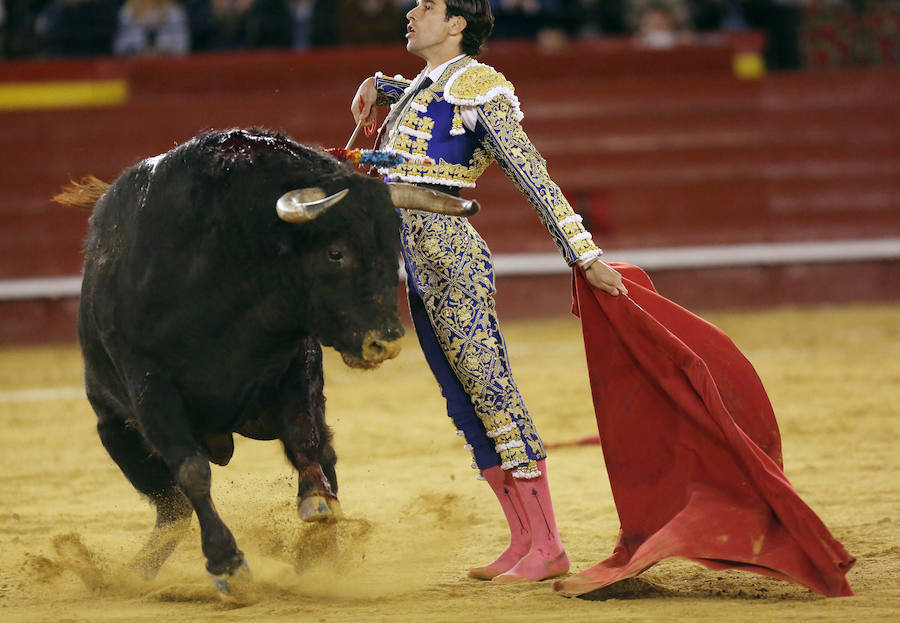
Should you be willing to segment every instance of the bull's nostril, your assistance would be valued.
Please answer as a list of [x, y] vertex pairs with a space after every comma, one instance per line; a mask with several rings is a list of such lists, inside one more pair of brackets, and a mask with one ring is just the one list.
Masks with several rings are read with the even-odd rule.
[[382, 332], [371, 331], [366, 336], [363, 342], [362, 351], [363, 359], [369, 362], [376, 363], [396, 357], [399, 353], [401, 349], [401, 340], [397, 339], [390, 339], [390, 334], [386, 334]]
[[367, 342], [363, 350], [364, 358], [369, 361], [381, 361], [393, 358], [399, 354], [400, 348], [400, 340], [395, 340], [374, 339]]

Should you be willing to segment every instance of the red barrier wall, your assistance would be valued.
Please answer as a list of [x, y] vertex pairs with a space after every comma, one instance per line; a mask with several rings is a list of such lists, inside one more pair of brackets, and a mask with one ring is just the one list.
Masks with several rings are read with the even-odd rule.
[[[515, 83], [525, 111], [524, 126], [549, 163], [550, 172], [579, 211], [587, 217], [596, 240], [606, 248], [885, 236], [900, 234], [900, 73], [895, 69], [778, 75], [755, 81], [738, 80], [732, 73], [733, 48], [712, 46], [658, 52], [588, 41], [551, 55], [525, 43], [494, 43], [484, 60], [498, 67]], [[319, 51], [303, 54], [276, 52], [81, 62], [15, 62], [0, 64], [0, 85], [24, 81], [123, 79], [130, 91], [126, 103], [113, 107], [0, 112], [0, 279], [79, 273], [87, 214], [54, 205], [49, 199], [68, 179], [91, 173], [108, 180], [136, 161], [159, 153], [207, 128], [259, 125], [282, 130], [311, 145], [343, 146], [353, 127], [348, 103], [360, 80], [377, 69], [412, 76], [420, 65], [399, 46], [376, 48]], [[528, 206], [495, 166], [480, 180], [477, 195], [485, 208], [473, 221], [496, 253], [556, 251]], [[731, 305], [791, 301], [760, 295], [758, 275], [748, 281], [735, 276]], [[27, 339], [29, 323], [5, 321], [25, 304], [0, 303], [0, 341]], [[508, 315], [521, 312], [517, 301], [532, 292], [526, 311], [539, 311], [548, 306], [534, 305], [534, 282], [511, 277], [507, 305]], [[879, 287], [857, 293], [861, 299], [900, 297], [895, 263], [882, 266], [887, 278]], [[671, 296], [689, 306], [712, 299], [687, 295], [698, 276], [673, 281]], [[34, 318], [56, 319], [61, 312], [30, 312]], [[565, 277], [553, 278], [556, 290], [568, 288]], [[564, 311], [567, 305], [554, 299], [548, 309]]]
[[[0, 113], [0, 278], [45, 274], [75, 274], [80, 264], [78, 251], [87, 215], [59, 209], [49, 199], [66, 180], [89, 173], [111, 180], [124, 168], [145, 157], [161, 153], [205, 129], [258, 125], [284, 130], [299, 141], [314, 145], [343, 146], [353, 127], [348, 104], [359, 82], [376, 69], [413, 76], [420, 64], [400, 46], [321, 52], [299, 54], [279, 52], [194, 56], [186, 58], [110, 59], [88, 62], [19, 62], [0, 64], [0, 83], [63, 80], [125, 79], [131, 95], [123, 106]], [[511, 79], [521, 82], [525, 101], [533, 100], [537, 141], [554, 136], [553, 124], [547, 125], [548, 106], [557, 91], [591, 92], [603, 79], [635, 73], [645, 77], [691, 73], [730, 75], [730, 48], [687, 49], [673, 55], [628, 51], [610, 51], [588, 46], [560, 55], [540, 55], [530, 44], [497, 44], [485, 60], [503, 68]], [[487, 197], [498, 206], [512, 202], [521, 207], [522, 201], [506, 183], [499, 184], [486, 181]], [[586, 105], [596, 108], [598, 100], [590, 96]], [[499, 218], [499, 206], [492, 217]]]

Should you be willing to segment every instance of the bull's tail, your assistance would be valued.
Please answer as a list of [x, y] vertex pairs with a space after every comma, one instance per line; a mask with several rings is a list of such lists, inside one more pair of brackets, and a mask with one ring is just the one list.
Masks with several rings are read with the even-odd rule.
[[88, 210], [92, 210], [96, 202], [106, 191], [111, 185], [90, 174], [79, 181], [73, 180], [67, 185], [62, 188], [61, 192], [54, 196], [52, 200], [59, 204]]

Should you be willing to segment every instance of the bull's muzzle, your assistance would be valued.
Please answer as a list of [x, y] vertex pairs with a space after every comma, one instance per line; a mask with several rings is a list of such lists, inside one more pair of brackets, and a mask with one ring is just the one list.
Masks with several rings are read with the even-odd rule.
[[376, 367], [385, 360], [395, 358], [401, 350], [401, 339], [385, 339], [382, 333], [373, 330], [366, 333], [363, 339], [360, 355], [352, 354], [340, 349], [343, 362], [350, 367], [362, 369], [371, 369]]
[[364, 360], [368, 363], [376, 365], [385, 360], [395, 358], [399, 353], [401, 349], [401, 340], [397, 339], [393, 340], [386, 340], [379, 337], [373, 330], [372, 332], [367, 333], [363, 343], [362, 354]]

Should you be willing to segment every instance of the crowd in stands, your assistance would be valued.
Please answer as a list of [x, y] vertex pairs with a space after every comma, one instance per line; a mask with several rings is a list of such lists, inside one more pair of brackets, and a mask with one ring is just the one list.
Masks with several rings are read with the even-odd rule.
[[[0, 0], [0, 58], [37, 58], [169, 54], [267, 48], [303, 50], [318, 47], [401, 43], [405, 32], [405, 15], [415, 0]], [[624, 37], [649, 48], [663, 48], [702, 40], [706, 33], [753, 29], [766, 34], [766, 63], [771, 69], [790, 69], [805, 66], [851, 66], [900, 63], [900, 0], [491, 0], [496, 19], [493, 39], [528, 38], [545, 47], [559, 46], [580, 37]]]

